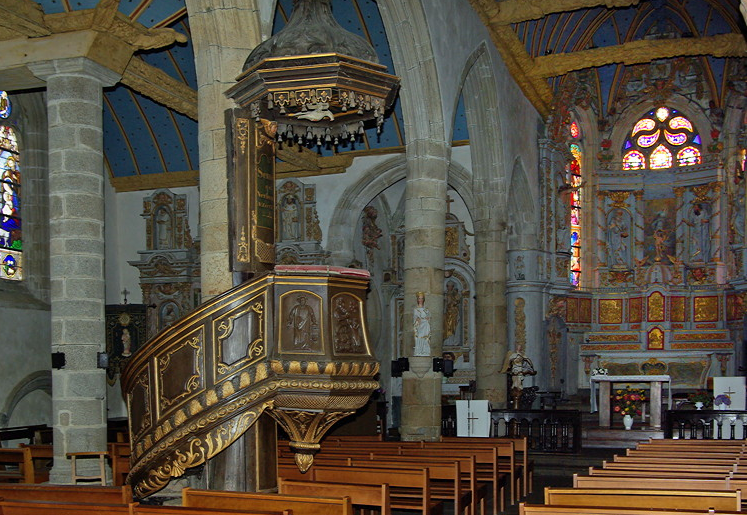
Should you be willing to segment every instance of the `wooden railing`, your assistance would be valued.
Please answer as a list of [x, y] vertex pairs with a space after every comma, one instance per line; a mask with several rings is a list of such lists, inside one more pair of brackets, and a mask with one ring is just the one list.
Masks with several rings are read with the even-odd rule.
[[493, 436], [498, 437], [506, 436], [513, 437], [526, 436], [531, 450], [547, 452], [578, 452], [581, 447], [581, 413], [577, 410], [492, 410], [491, 414], [493, 425]]
[[366, 271], [323, 266], [277, 266], [273, 272], [236, 287], [206, 303], [152, 339], [132, 357], [122, 375], [123, 390], [128, 406], [131, 443], [131, 469], [127, 480], [138, 498], [152, 494], [189, 468], [200, 465], [233, 443], [265, 412], [275, 419], [290, 437], [299, 469], [309, 469], [321, 438], [334, 423], [362, 407], [379, 384], [374, 378], [379, 369], [369, 345], [365, 320], [365, 300], [369, 277]]
[[668, 410], [666, 414], [664, 425], [665, 438], [690, 439], [722, 439], [741, 440], [747, 438], [747, 411], [731, 410]]

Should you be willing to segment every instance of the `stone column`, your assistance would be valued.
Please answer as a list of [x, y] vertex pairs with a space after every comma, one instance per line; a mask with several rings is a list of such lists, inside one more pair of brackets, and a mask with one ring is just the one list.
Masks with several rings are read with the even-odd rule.
[[[430, 155], [417, 155], [421, 145], [409, 145], [408, 150], [408, 166], [405, 213], [405, 348], [409, 351], [410, 371], [403, 373], [403, 384], [400, 432], [404, 440], [435, 440], [441, 436], [441, 391], [442, 373], [433, 372], [432, 358], [441, 356], [443, 340], [443, 293], [445, 248], [446, 178], [448, 166], [445, 145], [434, 144], [428, 147]], [[413, 322], [413, 311], [416, 306], [416, 292], [425, 292], [425, 306], [430, 311], [431, 321], [430, 356], [415, 356]]]
[[[65, 457], [67, 452], [106, 451], [106, 393], [105, 370], [97, 367], [97, 354], [105, 349], [104, 206], [104, 185], [102, 111], [103, 87], [115, 84], [121, 76], [83, 57], [35, 63], [29, 66], [33, 73], [46, 81], [49, 142], [50, 256], [52, 335], [52, 352], [65, 353], [65, 366], [52, 372], [53, 386], [54, 465], [49, 478], [52, 483], [71, 483], [70, 460]], [[97, 460], [83, 460], [77, 468], [85, 474], [99, 470]]]
[[229, 263], [228, 206], [225, 110], [237, 106], [223, 94], [231, 86], [242, 71], [243, 64], [253, 48], [262, 41], [259, 0], [226, 0], [221, 2], [218, 9], [212, 0], [186, 0], [194, 48], [198, 86], [198, 130], [200, 173], [201, 284], [203, 300], [207, 300], [228, 290], [234, 285]]
[[[269, 29], [275, 4], [268, 0], [222, 0], [219, 9], [213, 0], [186, 0], [195, 54], [198, 90], [200, 189], [201, 284], [203, 300], [207, 300], [228, 290], [235, 285], [229, 264], [228, 204], [227, 173], [225, 110], [237, 106], [223, 94], [233, 85], [252, 49], [263, 40], [263, 28]], [[275, 450], [275, 424], [258, 424], [251, 427], [244, 436], [208, 462], [207, 486], [214, 489], [249, 490], [273, 488], [275, 481], [274, 477], [258, 474], [257, 470], [266, 470], [271, 460], [263, 459]], [[184, 486], [173, 482], [175, 487]]]

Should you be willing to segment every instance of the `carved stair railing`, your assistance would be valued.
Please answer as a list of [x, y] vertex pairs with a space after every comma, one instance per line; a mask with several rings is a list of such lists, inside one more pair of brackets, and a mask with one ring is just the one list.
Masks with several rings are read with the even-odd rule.
[[155, 492], [190, 467], [200, 465], [230, 445], [266, 411], [288, 432], [299, 469], [308, 470], [321, 438], [334, 423], [363, 406], [376, 388], [379, 366], [370, 349], [365, 321], [365, 297], [370, 275], [365, 271], [331, 267], [277, 267], [273, 272], [236, 287], [202, 305], [193, 312], [153, 338], [133, 356], [122, 375], [122, 386], [128, 406], [132, 453], [129, 481], [139, 499]]

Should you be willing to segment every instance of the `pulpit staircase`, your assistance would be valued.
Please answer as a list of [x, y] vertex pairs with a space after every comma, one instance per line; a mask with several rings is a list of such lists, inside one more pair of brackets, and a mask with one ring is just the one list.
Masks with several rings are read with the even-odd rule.
[[210, 300], [153, 338], [134, 355], [122, 375], [122, 385], [128, 407], [132, 453], [129, 480], [137, 497], [145, 497], [164, 487], [171, 479], [215, 456], [236, 440], [265, 412], [274, 418], [290, 436], [298, 467], [304, 470], [310, 467], [321, 438], [334, 423], [362, 407], [379, 384], [374, 378], [380, 369], [369, 345], [365, 320], [365, 299], [370, 275], [366, 271], [326, 266], [277, 266], [273, 271], [238, 286]]

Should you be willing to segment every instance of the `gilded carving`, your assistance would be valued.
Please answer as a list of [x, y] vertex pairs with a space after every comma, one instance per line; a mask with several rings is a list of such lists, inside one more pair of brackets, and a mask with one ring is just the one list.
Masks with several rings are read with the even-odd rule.
[[662, 329], [657, 327], [655, 327], [648, 332], [648, 350], [660, 350], [664, 348], [664, 333]]
[[647, 300], [648, 322], [664, 321], [664, 311], [665, 299], [662, 293], [658, 292], [653, 292], [648, 298]]
[[237, 118], [235, 126], [241, 154], [244, 154], [246, 151], [248, 139], [249, 131], [249, 119]]
[[584, 344], [580, 346], [581, 351], [604, 350], [639, 350], [640, 346], [637, 344]]
[[670, 320], [674, 322], [686, 322], [686, 298], [682, 296], [676, 296], [670, 298], [670, 303], [671, 307], [670, 312]]
[[[216, 338], [215, 347], [217, 366], [217, 372], [222, 375], [233, 372], [240, 368], [250, 364], [265, 355], [264, 330], [265, 326], [264, 315], [264, 303], [260, 301], [252, 301], [246, 309], [230, 314], [214, 322]], [[239, 359], [235, 359], [228, 363], [225, 355], [225, 346], [229, 344], [226, 340], [233, 334], [235, 320], [244, 316], [251, 316], [252, 314], [256, 316], [250, 325], [254, 332], [249, 338], [248, 346], [245, 341], [239, 343], [247, 350]]]
[[547, 319], [556, 316], [566, 320], [567, 310], [567, 301], [565, 297], [559, 296], [553, 296], [550, 300], [548, 310]]
[[627, 207], [626, 203], [627, 199], [630, 194], [630, 191], [607, 191], [607, 196], [611, 199], [612, 203], [612, 207], [620, 208], [623, 207]]
[[615, 341], [619, 342], [634, 341], [638, 341], [639, 338], [637, 334], [623, 333], [607, 334], [609, 333], [594, 333], [589, 335], [589, 340], [595, 342]]
[[629, 300], [629, 323], [640, 323], [642, 320], [642, 297], [636, 297]]
[[592, 314], [591, 313], [591, 298], [579, 298], [579, 323], [591, 323]]
[[694, 298], [694, 305], [693, 309], [694, 313], [693, 322], [706, 322], [717, 321], [719, 316], [719, 298], [716, 296], [699, 296]]
[[514, 311], [515, 321], [515, 343], [517, 352], [522, 352], [526, 344], [526, 315], [524, 311], [525, 305], [524, 299], [520, 297], [514, 300], [515, 307]]
[[723, 340], [727, 338], [727, 332], [705, 332], [703, 333], [677, 333], [673, 336], [675, 340]]
[[622, 323], [622, 299], [599, 299], [599, 323], [604, 324], [617, 324]]
[[673, 342], [670, 348], [679, 350], [686, 349], [721, 349], [723, 348], [728, 349], [733, 348], [733, 342]]
[[241, 228], [241, 232], [238, 244], [237, 260], [243, 262], [249, 262], [249, 257], [248, 242], [246, 236], [246, 226], [242, 224]]

